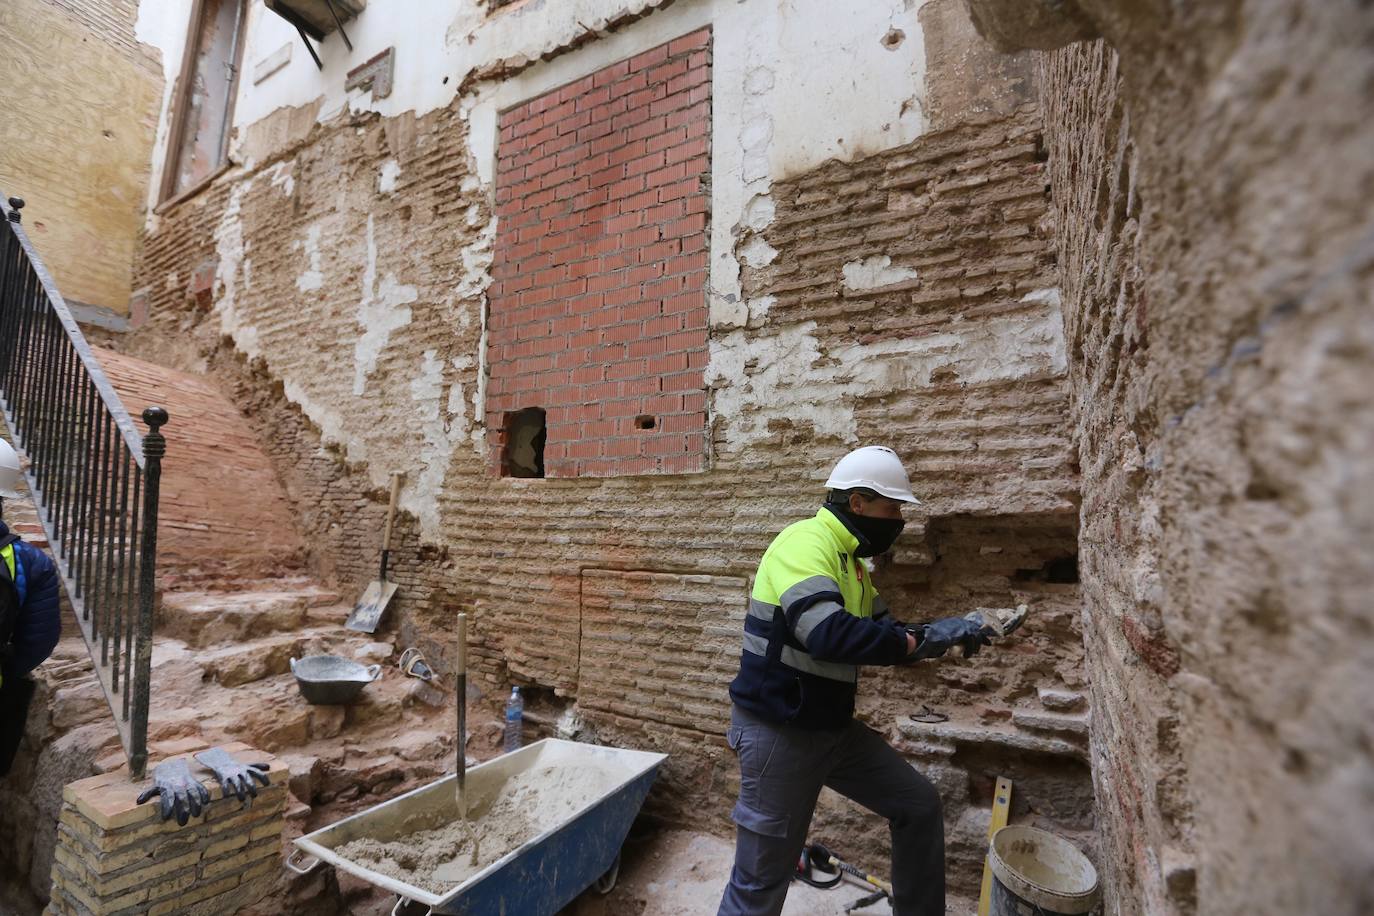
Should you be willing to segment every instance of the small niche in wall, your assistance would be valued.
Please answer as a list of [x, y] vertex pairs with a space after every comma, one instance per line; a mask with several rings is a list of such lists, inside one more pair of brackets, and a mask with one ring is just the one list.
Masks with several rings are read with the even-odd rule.
[[546, 414], [543, 408], [534, 407], [506, 413], [505, 418], [506, 442], [502, 465], [505, 476], [524, 478], [541, 478], [545, 477], [544, 452], [546, 437]]
[[658, 425], [656, 417], [649, 415], [638, 415], [634, 421], [634, 426], [636, 430], [651, 430], [656, 429]]

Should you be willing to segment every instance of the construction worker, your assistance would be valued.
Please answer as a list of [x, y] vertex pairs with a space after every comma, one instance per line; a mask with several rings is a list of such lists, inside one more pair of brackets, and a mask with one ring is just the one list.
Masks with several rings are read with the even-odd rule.
[[740, 669], [729, 690], [734, 704], [727, 742], [740, 759], [740, 796], [731, 816], [738, 827], [735, 863], [718, 912], [723, 916], [779, 914], [799, 859], [820, 790], [825, 785], [889, 820], [892, 846], [893, 912], [899, 916], [942, 916], [945, 912], [943, 815], [937, 790], [876, 732], [853, 718], [859, 664], [896, 665], [941, 655], [958, 644], [969, 656], [991, 640], [980, 624], [958, 616], [909, 627], [894, 620], [873, 585], [863, 560], [887, 551], [903, 529], [902, 504], [917, 504], [901, 461], [891, 449], [873, 445], [855, 450], [840, 460], [825, 483], [830, 495], [816, 516], [791, 524], [775, 538], [760, 562], [745, 622]]
[[[60, 636], [58, 578], [52, 561], [40, 550], [24, 542], [0, 520], [0, 777], [7, 774], [21, 740], [35, 684], [27, 675], [51, 654]], [[22, 475], [19, 460], [13, 448], [0, 439], [0, 499], [19, 498]]]

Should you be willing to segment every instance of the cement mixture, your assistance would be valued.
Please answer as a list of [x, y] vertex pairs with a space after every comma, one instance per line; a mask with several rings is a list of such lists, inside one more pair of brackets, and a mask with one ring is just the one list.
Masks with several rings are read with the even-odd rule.
[[[467, 821], [460, 818], [456, 806], [443, 812], [444, 824], [415, 824], [415, 829], [389, 840], [359, 838], [337, 848], [338, 854], [368, 869], [435, 894], [443, 894], [539, 834], [560, 825], [614, 787], [618, 779], [611, 772], [591, 767], [545, 766], [518, 773], [501, 785], [486, 811], [469, 785], [473, 808]], [[475, 861], [472, 857], [474, 839], [481, 850]]]

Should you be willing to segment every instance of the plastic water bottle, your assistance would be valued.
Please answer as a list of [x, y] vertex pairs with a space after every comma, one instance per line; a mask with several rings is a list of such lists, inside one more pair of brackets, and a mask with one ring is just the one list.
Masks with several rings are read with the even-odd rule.
[[523, 700], [518, 686], [514, 686], [505, 708], [505, 720], [504, 749], [506, 753], [517, 750], [521, 747], [522, 737]]

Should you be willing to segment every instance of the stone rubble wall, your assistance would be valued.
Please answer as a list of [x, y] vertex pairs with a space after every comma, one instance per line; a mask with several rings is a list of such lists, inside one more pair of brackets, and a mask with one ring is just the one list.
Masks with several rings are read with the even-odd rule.
[[[1052, 12], [1079, 17], [1059, 26], [1073, 33], [1086, 19], [1107, 41], [1066, 46], [1041, 58], [1045, 124], [1062, 281], [1074, 434], [1082, 470], [1081, 552], [1087, 664], [1091, 683], [1093, 766], [1110, 912], [1126, 914], [1367, 913], [1374, 909], [1368, 864], [1374, 860], [1374, 770], [1370, 765], [1374, 656], [1370, 533], [1374, 528], [1374, 412], [1367, 392], [1374, 369], [1374, 245], [1367, 202], [1374, 183], [1373, 15], [1361, 4], [1256, 0], [1155, 10], [1140, 3], [1082, 0]], [[1053, 38], [1032, 26], [1030, 13], [1059, 5], [984, 3], [1012, 48]]]

